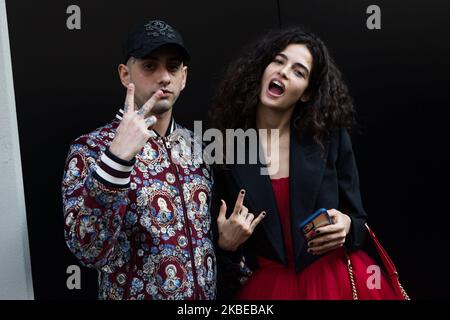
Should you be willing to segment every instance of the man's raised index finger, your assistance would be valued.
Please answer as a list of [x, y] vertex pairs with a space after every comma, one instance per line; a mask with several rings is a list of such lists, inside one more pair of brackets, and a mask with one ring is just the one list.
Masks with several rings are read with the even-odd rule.
[[163, 91], [161, 90], [157, 90], [146, 103], [142, 106], [141, 111], [142, 109], [142, 115], [144, 116], [148, 114], [153, 108], [155, 104], [159, 99], [161, 94], [163, 94]]
[[124, 113], [130, 112], [134, 111], [134, 94], [135, 88], [133, 83], [129, 83], [127, 87], [127, 91], [125, 103], [124, 108]]

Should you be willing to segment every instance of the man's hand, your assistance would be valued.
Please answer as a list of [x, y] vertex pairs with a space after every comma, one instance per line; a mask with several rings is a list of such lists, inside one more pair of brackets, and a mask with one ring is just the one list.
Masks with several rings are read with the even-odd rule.
[[221, 200], [222, 203], [220, 209], [219, 215], [217, 219], [219, 234], [219, 247], [224, 250], [231, 251], [235, 251], [243, 243], [248, 239], [253, 232], [255, 228], [267, 214], [263, 211], [255, 218], [254, 214], [248, 212], [248, 208], [243, 205], [245, 191], [241, 190], [237, 198], [233, 212], [227, 220], [226, 215], [227, 206], [224, 200]]
[[320, 234], [313, 239], [308, 242], [309, 247], [308, 252], [317, 255], [323, 254], [327, 252], [343, 246], [345, 242], [347, 234], [349, 233], [351, 224], [351, 220], [349, 216], [335, 209], [326, 210], [334, 223], [326, 226], [320, 227], [315, 232]]
[[150, 137], [149, 128], [155, 124], [157, 120], [155, 116], [151, 116], [145, 119], [145, 115], [149, 113], [155, 104], [163, 93], [160, 89], [153, 94], [151, 98], [143, 105], [141, 109], [136, 112], [134, 102], [134, 94], [135, 88], [133, 83], [129, 83], [127, 90], [127, 93], [124, 108], [124, 112], [122, 120], [117, 130], [115, 137], [112, 142], [109, 149], [111, 153], [120, 158], [128, 161], [132, 159], [140, 152], [147, 141]]

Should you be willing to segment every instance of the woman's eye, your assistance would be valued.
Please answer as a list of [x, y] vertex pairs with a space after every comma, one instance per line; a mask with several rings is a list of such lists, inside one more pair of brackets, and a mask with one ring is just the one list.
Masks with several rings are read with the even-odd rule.
[[302, 72], [298, 71], [294, 71], [295, 75], [298, 77], [304, 78], [304, 74]]
[[274, 62], [274, 63], [278, 64], [282, 64], [284, 62], [279, 59], [275, 59]]

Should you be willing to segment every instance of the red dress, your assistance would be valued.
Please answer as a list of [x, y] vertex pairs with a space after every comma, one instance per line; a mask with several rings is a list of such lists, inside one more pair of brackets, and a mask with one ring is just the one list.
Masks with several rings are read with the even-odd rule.
[[[288, 258], [288, 266], [262, 257], [258, 257], [259, 267], [242, 287], [238, 294], [237, 299], [272, 300], [331, 300], [352, 299], [351, 285], [345, 258], [342, 249], [337, 249], [324, 255], [299, 273], [295, 273], [294, 256], [291, 235], [289, 199], [289, 178], [272, 179], [272, 186], [276, 199], [284, 236], [284, 240]], [[370, 289], [366, 284], [367, 280], [374, 272], [367, 272], [367, 265], [377, 265], [375, 261], [362, 251], [350, 252], [359, 299], [395, 299], [395, 294], [384, 276], [381, 277], [378, 287]]]

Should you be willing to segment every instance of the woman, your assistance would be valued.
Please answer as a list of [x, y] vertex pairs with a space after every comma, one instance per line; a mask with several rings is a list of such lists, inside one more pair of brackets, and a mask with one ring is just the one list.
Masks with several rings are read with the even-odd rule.
[[[354, 108], [346, 86], [322, 41], [314, 35], [297, 28], [272, 31], [245, 49], [240, 57], [230, 65], [215, 95], [210, 115], [212, 126], [225, 133], [225, 129], [278, 129], [280, 146], [273, 146], [261, 135], [258, 144], [268, 154], [279, 151], [279, 158], [272, 157], [267, 165], [271, 176], [261, 175], [262, 161], [255, 164], [228, 164], [216, 168], [216, 183], [218, 248], [221, 258], [219, 262], [219, 298], [258, 299], [352, 299], [352, 291], [344, 251], [351, 252], [356, 285], [360, 299], [393, 299], [392, 291], [384, 276], [373, 286], [368, 286], [366, 267], [377, 263], [360, 250], [366, 237], [364, 226], [366, 217], [361, 201], [357, 169], [348, 132], [354, 123]], [[333, 224], [319, 228], [319, 235], [307, 243], [298, 227], [310, 214], [322, 207], [327, 208]], [[227, 205], [236, 204], [227, 211]]]

